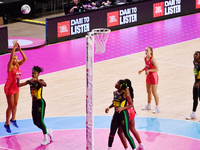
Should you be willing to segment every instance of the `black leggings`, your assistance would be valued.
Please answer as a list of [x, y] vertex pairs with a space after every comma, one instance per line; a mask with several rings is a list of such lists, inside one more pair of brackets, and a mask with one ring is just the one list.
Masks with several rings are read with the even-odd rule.
[[129, 142], [133, 150], [134, 148], [135, 150], [135, 144], [132, 137], [130, 136], [129, 131], [129, 116], [127, 110], [125, 110], [119, 113], [115, 111], [115, 112], [112, 119], [110, 130], [110, 132], [108, 144], [109, 147], [112, 147], [112, 145], [116, 131], [119, 127], [121, 124], [122, 126], [122, 128], [125, 136]]
[[47, 134], [47, 129], [45, 123], [44, 125], [44, 120], [45, 110], [46, 104], [44, 100], [42, 99], [38, 99], [40, 100], [35, 100], [37, 101], [33, 100], [32, 103], [32, 116], [34, 124], [39, 128], [42, 129], [43, 133], [43, 134]]
[[198, 98], [200, 98], [200, 91], [198, 86], [196, 89], [195, 84], [198, 82], [195, 82], [193, 88], [193, 111], [196, 112], [197, 104], [198, 106]]

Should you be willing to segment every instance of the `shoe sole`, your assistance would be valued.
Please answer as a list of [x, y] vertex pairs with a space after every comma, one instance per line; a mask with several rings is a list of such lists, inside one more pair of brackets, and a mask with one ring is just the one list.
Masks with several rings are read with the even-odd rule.
[[195, 119], [197, 118], [186, 118], [186, 120], [190, 120]]
[[160, 112], [160, 111], [156, 112], [153, 112], [153, 114], [156, 114]]
[[41, 143], [41, 145], [47, 145], [51, 142], [50, 141], [49, 139], [48, 143], [44, 144]]
[[51, 142], [46, 143], [48, 144], [40, 144], [44, 146], [45, 145], [47, 145]]
[[152, 110], [150, 109], [141, 109], [144, 110]]

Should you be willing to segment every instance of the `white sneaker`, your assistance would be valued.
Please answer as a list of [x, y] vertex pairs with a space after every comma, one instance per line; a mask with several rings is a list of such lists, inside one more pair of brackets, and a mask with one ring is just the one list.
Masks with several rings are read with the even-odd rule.
[[147, 105], [143, 108], [141, 109], [143, 110], [151, 110], [151, 105]]
[[135, 150], [145, 150], [144, 146], [141, 144], [137, 147], [137, 149]]
[[152, 112], [155, 114], [159, 113], [160, 112], [159, 108], [157, 108]]
[[47, 137], [47, 139], [43, 139], [45, 140], [40, 144], [42, 145], [46, 145], [50, 143], [50, 141]]
[[191, 114], [190, 116], [186, 117], [186, 120], [196, 119], [196, 118], [195, 114]]
[[47, 133], [49, 136], [51, 140], [53, 140], [53, 136], [52, 129], [48, 129], [47, 132]]

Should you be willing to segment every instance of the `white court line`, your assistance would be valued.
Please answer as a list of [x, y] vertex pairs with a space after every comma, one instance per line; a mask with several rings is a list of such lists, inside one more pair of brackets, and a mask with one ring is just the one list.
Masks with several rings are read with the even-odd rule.
[[[193, 68], [193, 66], [185, 65], [173, 63], [164, 61], [156, 61], [158, 62], [168, 64], [172, 64], [173, 65], [186, 67]], [[144, 60], [144, 58], [140, 58], [128, 55], [125, 57], [131, 57], [137, 59]]]
[[3, 149], [10, 150], [14, 150], [12, 149], [11, 149], [3, 147], [0, 146], [0, 150], [1, 148]]

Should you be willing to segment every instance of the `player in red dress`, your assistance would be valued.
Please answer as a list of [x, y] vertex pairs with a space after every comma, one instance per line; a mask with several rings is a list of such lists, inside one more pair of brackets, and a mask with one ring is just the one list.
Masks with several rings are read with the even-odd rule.
[[159, 98], [157, 93], [158, 77], [157, 70], [158, 72], [158, 66], [156, 61], [154, 57], [153, 56], [153, 49], [151, 47], [147, 47], [145, 50], [146, 57], [144, 58], [145, 62], [145, 67], [137, 73], [140, 74], [144, 71], [145, 71], [146, 75], [146, 85], [148, 97], [148, 104], [141, 110], [149, 110], [151, 109], [151, 105], [152, 95], [153, 94], [155, 100], [156, 106], [155, 111], [154, 109], [153, 113], [158, 113], [160, 112], [159, 107]]
[[[17, 106], [19, 95], [19, 88], [17, 85], [17, 78], [20, 78], [21, 76], [21, 72], [20, 67], [27, 59], [26, 55], [25, 55], [21, 49], [19, 44], [16, 39], [13, 42], [13, 50], [12, 50], [10, 59], [8, 63], [7, 68], [8, 75], [7, 80], [4, 87], [4, 91], [6, 95], [7, 101], [8, 106], [6, 112], [6, 121], [4, 126], [7, 132], [11, 133], [9, 122], [11, 122], [15, 127], [19, 127], [18, 126], [16, 122], [16, 116]], [[19, 50], [23, 58], [23, 59], [19, 61], [17, 56], [15, 54], [16, 49]], [[12, 113], [12, 117], [10, 120], [11, 112]]]

